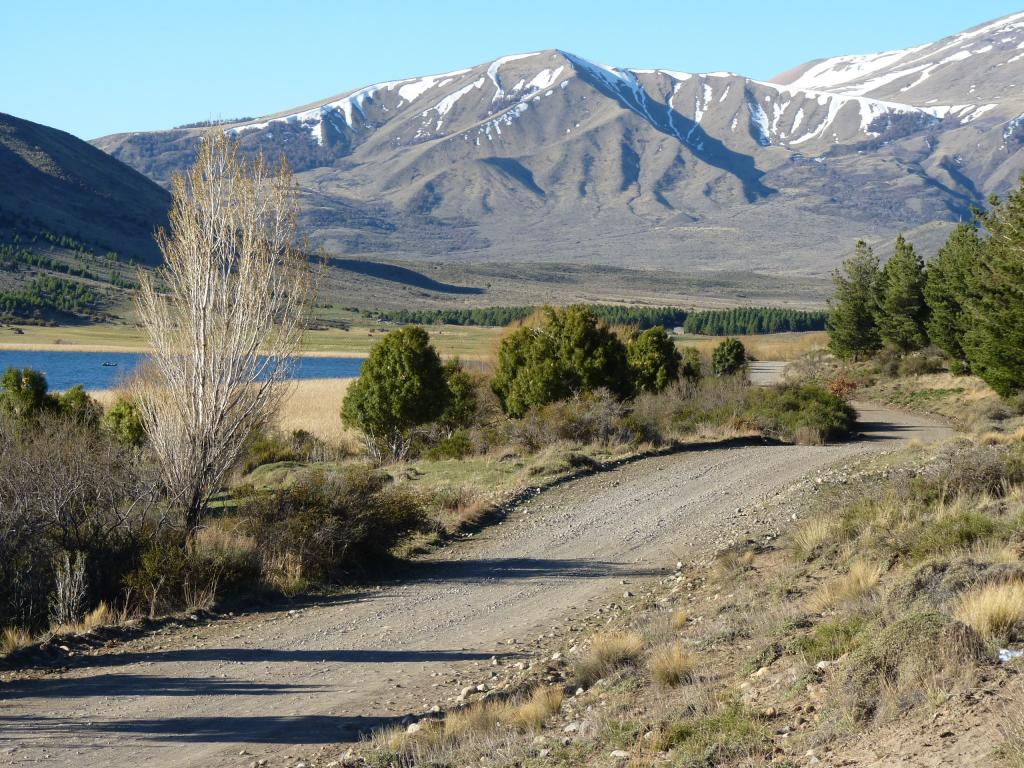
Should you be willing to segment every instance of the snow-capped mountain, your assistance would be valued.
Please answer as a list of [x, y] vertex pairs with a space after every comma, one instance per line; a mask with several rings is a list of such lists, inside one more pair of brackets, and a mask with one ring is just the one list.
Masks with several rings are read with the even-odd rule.
[[[730, 73], [701, 74], [608, 67], [559, 49], [507, 56], [468, 69], [372, 85], [294, 110], [224, 126], [247, 150], [287, 156], [303, 189], [306, 229], [328, 252], [489, 261], [586, 262], [680, 270], [766, 270], [825, 275], [858, 237], [882, 239], [905, 230], [929, 248], [989, 193], [1006, 191], [1024, 168], [1017, 129], [1024, 106], [1015, 78], [1024, 84], [1024, 16], [1017, 14], [926, 46], [869, 56], [848, 56], [809, 63], [765, 83]], [[107, 136], [93, 143], [164, 184], [189, 162], [201, 129]]]

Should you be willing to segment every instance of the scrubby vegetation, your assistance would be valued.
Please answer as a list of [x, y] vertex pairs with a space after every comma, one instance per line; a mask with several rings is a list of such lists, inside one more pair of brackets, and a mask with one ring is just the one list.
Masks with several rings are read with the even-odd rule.
[[[933, 454], [915, 447], [895, 457], [844, 467], [776, 511], [787, 515], [794, 502], [802, 517], [779, 538], [740, 540], [710, 560], [686, 565], [645, 592], [594, 617], [589, 633], [573, 637], [566, 660], [552, 656], [507, 693], [465, 693], [447, 710], [409, 727], [381, 732], [361, 750], [372, 766], [469, 766], [498, 752], [510, 764], [580, 765], [613, 762], [642, 765], [733, 766], [824, 764], [855, 756], [866, 743], [886, 755], [926, 752], [949, 727], [963, 740], [959, 720], [982, 700], [998, 711], [1013, 694], [1019, 663], [998, 661], [1001, 648], [1024, 641], [1024, 576], [1016, 549], [1024, 536], [1024, 456], [1020, 444], [994, 447], [962, 440]], [[993, 716], [969, 753], [998, 763], [1019, 751], [1018, 729], [999, 729]], [[550, 700], [532, 729], [521, 728], [514, 714], [542, 679], [560, 679], [566, 697]]]

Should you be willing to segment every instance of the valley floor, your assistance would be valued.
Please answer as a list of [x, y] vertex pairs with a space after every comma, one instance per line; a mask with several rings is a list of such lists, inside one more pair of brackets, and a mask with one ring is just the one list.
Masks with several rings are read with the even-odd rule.
[[62, 660], [64, 667], [6, 675], [0, 684], [0, 765], [28, 765], [44, 760], [51, 765], [245, 766], [266, 759], [270, 765], [322, 764], [338, 753], [338, 743], [355, 740], [361, 733], [452, 702], [463, 687], [537, 656], [567, 648], [611, 601], [622, 604], [674, 568], [676, 561], [703, 557], [737, 539], [777, 532], [788, 515], [784, 494], [807, 473], [874, 452], [890, 450], [914, 439], [927, 442], [947, 437], [951, 431], [926, 418], [861, 405], [863, 435], [851, 443], [822, 447], [753, 445], [741, 447], [695, 446], [676, 454], [638, 461], [539, 493], [479, 535], [416, 561], [400, 581], [337, 599], [208, 622], [202, 619], [171, 624], [161, 632]]

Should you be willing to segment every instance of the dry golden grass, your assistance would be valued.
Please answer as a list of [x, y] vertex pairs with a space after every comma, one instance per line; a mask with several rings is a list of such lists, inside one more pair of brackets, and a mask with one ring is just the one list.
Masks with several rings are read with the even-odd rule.
[[575, 665], [575, 672], [578, 682], [585, 687], [589, 687], [598, 680], [608, 675], [618, 668], [638, 661], [643, 651], [643, 637], [636, 632], [609, 632], [594, 636], [589, 652]]
[[1024, 582], [1005, 582], [982, 586], [963, 595], [958, 603], [955, 614], [957, 619], [971, 626], [982, 636], [990, 640], [1006, 641], [1013, 639], [1016, 631], [1024, 622]]
[[541, 730], [546, 720], [561, 710], [564, 694], [563, 689], [553, 686], [549, 687], [539, 687], [534, 690], [529, 699], [518, 705], [511, 713], [511, 724], [523, 730], [532, 731], [537, 731]]
[[1005, 433], [990, 431], [982, 433], [978, 438], [978, 442], [983, 445], [1009, 445], [1024, 442], [1024, 426], [1011, 433]]
[[[828, 340], [826, 332], [805, 332], [801, 333], [786, 333], [759, 335], [742, 335], [734, 337], [742, 342], [750, 355], [759, 360], [782, 361], [793, 361], [814, 350], [826, 348]], [[678, 343], [682, 346], [697, 348], [704, 356], [709, 357], [715, 348], [723, 341], [724, 337], [687, 336], [679, 337]]]
[[81, 624], [85, 631], [90, 631], [96, 628], [110, 625], [116, 623], [116, 615], [105, 601], [101, 601], [93, 610], [86, 614]]
[[813, 517], [806, 520], [793, 529], [787, 538], [788, 547], [792, 555], [799, 560], [807, 560], [818, 547], [832, 539], [834, 532], [834, 526], [831, 521], [823, 517]]
[[[349, 378], [331, 379], [308, 379], [291, 381], [286, 384], [287, 390], [274, 426], [287, 433], [297, 430], [304, 430], [332, 445], [355, 449], [358, 444], [358, 435], [344, 426], [340, 418], [341, 405], [348, 388], [355, 379]], [[106, 409], [110, 408], [118, 398], [124, 394], [120, 389], [90, 391], [90, 395]]]
[[689, 619], [689, 615], [685, 609], [678, 609], [673, 614], [671, 618], [671, 625], [673, 629], [680, 630], [685, 627]]
[[3, 629], [0, 633], [0, 656], [6, 656], [31, 644], [32, 638], [29, 632], [21, 628], [13, 627], [9, 627]]
[[236, 521], [229, 518], [223, 518], [215, 520], [211, 520], [211, 524], [198, 530], [193, 542], [193, 546], [197, 552], [212, 555], [255, 553], [257, 548], [255, 540], [250, 536], [241, 532]]
[[444, 722], [444, 733], [446, 737], [460, 739], [494, 729], [499, 722], [509, 723], [513, 716], [514, 708], [508, 702], [495, 700], [476, 703], [466, 707], [450, 711], [446, 716]]
[[343, 425], [340, 418], [341, 405], [347, 390], [354, 378], [337, 379], [311, 379], [289, 382], [275, 426], [286, 433], [296, 430], [304, 430], [333, 445], [354, 446], [358, 437]]
[[824, 585], [809, 601], [811, 609], [819, 612], [854, 603], [867, 599], [875, 593], [883, 572], [883, 567], [859, 560], [852, 563], [847, 573], [833, 579]]
[[652, 679], [661, 687], [669, 688], [693, 681], [697, 658], [696, 655], [686, 649], [680, 643], [672, 643], [653, 650], [649, 660], [649, 668]]

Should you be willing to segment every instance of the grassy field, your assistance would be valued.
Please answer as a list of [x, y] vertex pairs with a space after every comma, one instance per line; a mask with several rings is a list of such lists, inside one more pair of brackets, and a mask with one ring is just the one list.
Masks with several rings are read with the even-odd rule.
[[[23, 350], [113, 352], [146, 350], [146, 342], [142, 330], [134, 325], [102, 324], [58, 327], [24, 326], [19, 334], [9, 327], [0, 327], [0, 349]], [[428, 330], [438, 351], [445, 357], [457, 356], [468, 361], [483, 361], [492, 359], [505, 328], [465, 326], [429, 326]], [[375, 325], [371, 326], [354, 326], [347, 330], [334, 329], [307, 331], [303, 345], [303, 354], [330, 356], [364, 356], [381, 337], [396, 326]], [[805, 332], [738, 337], [754, 357], [761, 360], [792, 360], [813, 349], [823, 348], [828, 341], [825, 332]], [[677, 338], [679, 345], [696, 347], [708, 356], [722, 338], [686, 335]]]
[[[57, 327], [29, 326], [19, 327], [20, 333], [9, 327], [0, 327], [0, 349], [11, 350], [104, 352], [120, 352], [143, 351], [147, 349], [147, 342], [141, 329], [132, 325], [101, 324]], [[330, 356], [364, 356], [369, 350], [392, 326], [362, 326], [344, 330], [336, 329], [308, 331], [303, 344], [303, 354]], [[429, 328], [433, 342], [441, 354], [447, 356], [459, 356], [469, 360], [479, 360], [490, 356], [504, 329], [483, 327], [439, 326]]]

